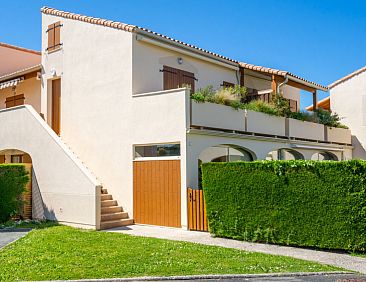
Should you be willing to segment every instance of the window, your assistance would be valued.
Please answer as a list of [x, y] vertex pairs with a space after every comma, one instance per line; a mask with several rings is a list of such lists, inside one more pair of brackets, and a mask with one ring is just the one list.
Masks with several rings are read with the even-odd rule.
[[222, 87], [223, 86], [225, 88], [233, 87], [236, 85], [234, 83], [230, 83], [230, 82], [223, 81]]
[[163, 86], [164, 90], [175, 89], [181, 87], [187, 86], [188, 85], [191, 89], [192, 92], [196, 91], [195, 90], [195, 83], [196, 77], [195, 79], [194, 74], [186, 71], [177, 69], [167, 66], [163, 66]]
[[20, 95], [11, 96], [6, 98], [5, 103], [6, 104], [6, 108], [9, 108], [21, 105], [25, 105], [24, 104], [25, 97], [24, 94], [18, 94]]
[[137, 158], [148, 158], [167, 157], [180, 156], [180, 144], [156, 144], [152, 145], [139, 145], [135, 146], [135, 150], [134, 157]]
[[23, 155], [11, 155], [11, 163], [23, 163]]
[[48, 46], [46, 50], [49, 52], [54, 51], [60, 49], [60, 48], [62, 44], [60, 41], [60, 34], [61, 22], [56, 22], [56, 23], [49, 25], [47, 30], [48, 36]]

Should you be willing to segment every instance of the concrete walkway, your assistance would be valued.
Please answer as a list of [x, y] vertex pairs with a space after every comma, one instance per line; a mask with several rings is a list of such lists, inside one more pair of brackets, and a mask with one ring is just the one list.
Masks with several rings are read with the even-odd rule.
[[263, 253], [267, 254], [287, 256], [299, 259], [307, 260], [339, 267], [349, 270], [366, 274], [366, 258], [362, 258], [344, 254], [306, 249], [283, 246], [255, 243], [244, 242], [235, 240], [219, 238], [213, 238], [209, 233], [203, 232], [186, 231], [182, 229], [162, 227], [143, 225], [130, 225], [132, 226], [121, 227], [107, 230], [110, 232], [115, 232], [139, 236], [151, 237], [165, 239], [190, 242], [223, 247], [239, 249], [246, 251]]
[[21, 229], [17, 230], [15, 229], [7, 230], [3, 229], [5, 230], [0, 230], [0, 249], [1, 249], [7, 245], [21, 238], [27, 234], [30, 230], [31, 229]]

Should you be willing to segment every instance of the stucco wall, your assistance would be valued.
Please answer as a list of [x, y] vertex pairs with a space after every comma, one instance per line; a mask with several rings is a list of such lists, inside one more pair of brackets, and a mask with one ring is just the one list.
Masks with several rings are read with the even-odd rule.
[[[160, 72], [164, 65], [194, 73], [195, 77], [199, 80], [195, 82], [195, 89], [198, 90], [212, 84], [215, 89], [220, 88], [224, 80], [235, 84], [239, 84], [239, 74], [235, 70], [185, 55], [144, 42], [136, 40], [134, 36], [133, 41], [133, 93], [135, 94], [147, 92], [159, 91], [163, 90], [163, 72]], [[177, 58], [183, 58], [183, 64], [178, 64]]]
[[331, 110], [339, 114], [342, 119], [341, 122], [349, 127], [353, 136], [352, 139], [352, 143], [354, 147], [354, 153], [353, 151], [354, 158], [359, 158], [366, 159], [366, 72], [364, 72], [336, 86], [330, 90], [330, 96]]
[[[33, 78], [27, 79], [23, 81], [16, 86], [16, 91], [15, 95], [24, 94], [25, 98], [24, 104], [28, 104], [33, 106], [37, 112], [41, 112], [41, 81], [36, 79], [34, 76]], [[0, 92], [0, 109], [2, 109], [6, 108], [6, 106], [5, 102], [6, 98], [14, 95], [13, 90], [12, 92], [12, 87], [7, 87], [9, 88], [1, 89]]]
[[[51, 70], [55, 69], [57, 77], [61, 77], [61, 137], [96, 176], [125, 210], [132, 215], [132, 202], [130, 181], [132, 161], [131, 162], [132, 150], [127, 138], [132, 134], [130, 121], [134, 115], [132, 108], [132, 44], [131, 39], [133, 34], [123, 31], [93, 24], [42, 14], [42, 45], [43, 55], [42, 60], [44, 68], [42, 96], [44, 100], [50, 99], [51, 89]], [[61, 38], [62, 46], [61, 50], [49, 54], [45, 53], [47, 42], [46, 30], [48, 25], [60, 20], [63, 25], [61, 29]], [[50, 111], [49, 103], [43, 101], [42, 107], [45, 113]]]
[[0, 151], [12, 149], [20, 150], [27, 153], [31, 156], [34, 173], [33, 182], [38, 184], [37, 187], [41, 194], [37, 202], [37, 217], [45, 217], [53, 220], [57, 220], [66, 224], [81, 226], [89, 228], [98, 228], [98, 218], [97, 216], [100, 205], [98, 198], [100, 194], [100, 187], [98, 182], [86, 169], [81, 163], [59, 139], [33, 108], [29, 106], [19, 106], [13, 108], [0, 110]]
[[[352, 158], [352, 151], [350, 147], [343, 147], [343, 151], [339, 151], [340, 146], [334, 145], [326, 145], [327, 149], [315, 149], [319, 148], [319, 144], [315, 143], [296, 141], [287, 142], [289, 141], [273, 138], [256, 138], [252, 137], [244, 138], [234, 134], [231, 135], [206, 133], [193, 130], [187, 134], [187, 176], [186, 174], [188, 187], [197, 188], [198, 186], [198, 160], [202, 151], [212, 146], [225, 145], [235, 145], [245, 149], [252, 154], [255, 160], [265, 160], [270, 152], [280, 149], [291, 149], [296, 151], [302, 155], [306, 160], [310, 160], [315, 153], [324, 151], [328, 151], [336, 155], [339, 160], [348, 160]], [[302, 146], [312, 146], [315, 148], [296, 148], [295, 145]]]

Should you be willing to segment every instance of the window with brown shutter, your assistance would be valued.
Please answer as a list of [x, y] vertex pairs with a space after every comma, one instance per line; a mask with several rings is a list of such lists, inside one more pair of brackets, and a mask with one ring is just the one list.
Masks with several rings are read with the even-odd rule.
[[193, 73], [182, 70], [177, 69], [167, 66], [163, 66], [163, 89], [165, 90], [174, 89], [188, 85], [190, 87], [192, 92], [196, 91], [195, 90], [195, 80], [196, 80]]
[[297, 112], [298, 110], [298, 105], [297, 101], [292, 99], [287, 99], [289, 100], [289, 104], [291, 112]]
[[60, 48], [62, 44], [60, 41], [60, 29], [62, 25], [61, 22], [57, 22], [48, 26], [47, 32], [48, 36], [48, 46], [46, 50], [49, 52], [54, 51], [60, 49]]
[[11, 96], [6, 98], [5, 103], [6, 104], [6, 108], [9, 108], [21, 105], [25, 105], [24, 104], [25, 97], [24, 94], [18, 94], [20, 95]]

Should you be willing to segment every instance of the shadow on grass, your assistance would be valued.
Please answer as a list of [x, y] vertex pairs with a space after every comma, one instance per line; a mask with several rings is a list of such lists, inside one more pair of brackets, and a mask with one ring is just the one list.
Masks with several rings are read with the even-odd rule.
[[59, 225], [58, 222], [49, 220], [43, 220], [39, 221], [35, 220], [27, 220], [11, 221], [11, 220], [1, 224], [0, 225], [0, 230], [17, 229], [43, 229]]

